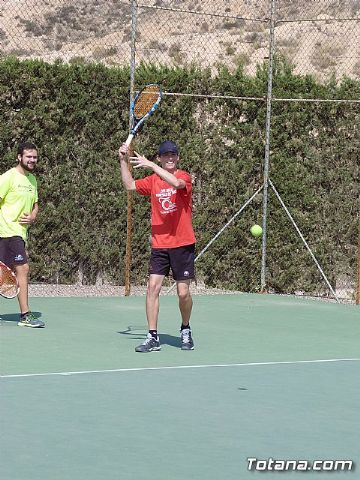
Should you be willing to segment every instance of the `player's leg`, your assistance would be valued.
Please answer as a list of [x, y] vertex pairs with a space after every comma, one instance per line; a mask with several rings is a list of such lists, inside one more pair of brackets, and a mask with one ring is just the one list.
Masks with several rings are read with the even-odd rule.
[[195, 255], [195, 245], [189, 245], [172, 249], [170, 255], [172, 272], [177, 285], [177, 292], [179, 300], [179, 305], [182, 321], [180, 330], [181, 334], [181, 346], [182, 350], [194, 350], [194, 345], [190, 324], [190, 319], [192, 311], [193, 303], [192, 297], [190, 291], [190, 286], [191, 280], [195, 278], [195, 263], [194, 259]]
[[34, 328], [41, 328], [45, 326], [45, 323], [40, 319], [35, 317], [30, 310], [29, 306], [28, 297], [28, 285], [29, 267], [28, 262], [24, 264], [16, 265], [14, 267], [19, 286], [18, 300], [20, 309], [20, 318], [18, 324], [20, 326], [24, 326]]
[[182, 319], [182, 323], [180, 328], [181, 342], [181, 350], [194, 350], [194, 343], [192, 337], [192, 333], [190, 325], [190, 320], [193, 304], [192, 297], [190, 291], [190, 280], [184, 280], [182, 281], [177, 281], [177, 290], [179, 301], [179, 307]]
[[19, 284], [19, 290], [18, 299], [20, 310], [20, 319], [18, 323], [19, 326], [26, 326], [34, 328], [40, 328], [45, 326], [44, 322], [34, 316], [30, 311], [28, 299], [28, 288], [29, 268], [28, 259], [25, 247], [25, 241], [20, 237], [12, 237], [9, 240], [9, 250], [12, 259], [11, 266], [14, 270]]
[[18, 303], [19, 301], [20, 313], [23, 314], [29, 312], [28, 295], [28, 286], [29, 264], [27, 263], [19, 265], [15, 265], [14, 268], [18, 282], [19, 286]]
[[148, 327], [148, 333], [144, 342], [135, 348], [136, 352], [146, 353], [148, 352], [161, 350], [160, 340], [159, 339], [157, 329], [159, 309], [159, 297], [164, 277], [164, 275], [151, 274], [149, 278], [146, 299], [146, 312]]
[[179, 307], [181, 315], [182, 321], [182, 328], [189, 328], [190, 318], [193, 304], [192, 297], [190, 293], [190, 280], [182, 280], [177, 282], [177, 292], [179, 300]]
[[149, 331], [157, 331], [158, 320], [159, 308], [159, 298], [162, 285], [165, 275], [151, 274], [149, 277], [146, 300], [146, 312]]
[[145, 352], [158, 351], [161, 349], [160, 342], [157, 329], [158, 325], [159, 303], [159, 298], [163, 280], [170, 270], [169, 258], [167, 249], [152, 249], [149, 267], [149, 276], [146, 300], [146, 313], [149, 331], [145, 341], [140, 345], [135, 348], [135, 351], [145, 353]]

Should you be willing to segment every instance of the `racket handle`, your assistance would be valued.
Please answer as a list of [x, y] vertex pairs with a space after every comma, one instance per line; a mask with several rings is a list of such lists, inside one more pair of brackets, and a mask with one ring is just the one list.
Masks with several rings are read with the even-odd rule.
[[134, 134], [130, 133], [125, 143], [128, 147], [129, 147], [132, 142], [133, 138], [134, 138]]

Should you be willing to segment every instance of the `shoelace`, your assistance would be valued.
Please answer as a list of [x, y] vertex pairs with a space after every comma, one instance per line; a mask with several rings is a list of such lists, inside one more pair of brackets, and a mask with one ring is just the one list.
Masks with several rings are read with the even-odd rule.
[[30, 313], [26, 314], [26, 315], [21, 317], [21, 321], [24, 321], [29, 322], [35, 319], [35, 317]]
[[143, 345], [147, 345], [148, 344], [153, 340], [155, 341], [155, 338], [150, 335], [148, 335], [143, 343]]
[[190, 343], [190, 332], [191, 331], [183, 329], [185, 330], [182, 331], [182, 339], [183, 343]]

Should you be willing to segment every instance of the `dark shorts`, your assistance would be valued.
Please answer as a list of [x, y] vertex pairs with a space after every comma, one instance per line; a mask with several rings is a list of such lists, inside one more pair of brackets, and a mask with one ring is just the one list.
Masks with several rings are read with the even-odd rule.
[[25, 243], [23, 239], [19, 236], [13, 236], [15, 237], [4, 238], [0, 238], [0, 261], [1, 261], [11, 268], [17, 265], [23, 265], [28, 263], [28, 259], [27, 254], [25, 248]]
[[149, 269], [149, 274], [154, 274], [168, 276], [171, 269], [174, 280], [179, 281], [193, 279], [195, 278], [195, 268], [194, 264], [195, 254], [195, 244], [175, 248], [161, 249], [152, 249], [151, 253]]

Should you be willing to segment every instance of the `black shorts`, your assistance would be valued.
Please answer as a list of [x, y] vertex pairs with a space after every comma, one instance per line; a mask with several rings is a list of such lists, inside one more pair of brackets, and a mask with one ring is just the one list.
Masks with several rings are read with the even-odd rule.
[[28, 259], [27, 254], [25, 248], [25, 243], [23, 239], [19, 236], [13, 236], [15, 237], [4, 238], [0, 238], [0, 261], [1, 261], [11, 268], [17, 265], [23, 265], [28, 263]]
[[149, 274], [154, 274], [168, 276], [171, 269], [174, 280], [179, 281], [193, 279], [195, 278], [195, 267], [194, 263], [195, 253], [195, 244], [192, 244], [175, 248], [159, 249], [152, 249], [151, 253], [149, 269]]

